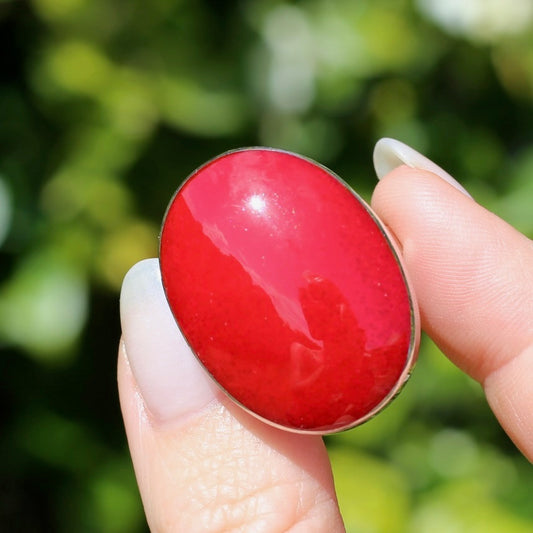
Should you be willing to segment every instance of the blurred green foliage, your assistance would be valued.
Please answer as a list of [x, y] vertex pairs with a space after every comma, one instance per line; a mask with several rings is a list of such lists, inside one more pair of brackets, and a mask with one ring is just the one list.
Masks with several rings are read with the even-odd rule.
[[[370, 150], [380, 136], [393, 136], [415, 146], [460, 178], [479, 201], [533, 237], [533, 3], [529, 0], [440, 2], [429, 0], [253, 0], [249, 1], [123, 0], [5, 0], [0, 3], [0, 223], [0, 319], [2, 431], [1, 436], [0, 529], [7, 531], [145, 532], [146, 527], [124, 438], [115, 385], [115, 353], [119, 336], [118, 293], [125, 271], [138, 260], [157, 254], [159, 224], [172, 193], [195, 167], [224, 150], [247, 145], [270, 145], [300, 152], [329, 166], [368, 198], [374, 185]], [[348, 532], [524, 532], [533, 530], [533, 478], [530, 465], [513, 447], [490, 413], [479, 387], [450, 364], [429, 340], [424, 338], [419, 363], [405, 392], [382, 414], [359, 429], [327, 439]]]

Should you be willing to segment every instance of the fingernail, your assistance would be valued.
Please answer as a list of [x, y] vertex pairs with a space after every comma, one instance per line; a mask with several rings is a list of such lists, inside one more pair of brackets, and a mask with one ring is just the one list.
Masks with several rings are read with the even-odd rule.
[[407, 145], [394, 139], [388, 138], [382, 138], [376, 144], [373, 155], [374, 167], [379, 180], [380, 179], [398, 166], [405, 165], [415, 168], [432, 172], [464, 194], [471, 198], [471, 195], [449, 174], [429, 159]]
[[148, 411], [159, 421], [167, 421], [185, 417], [199, 411], [216, 397], [217, 387], [198, 362], [180, 331], [169, 308], [162, 285], [158, 259], [147, 259], [138, 263], [127, 273], [123, 282], [120, 299], [120, 310], [124, 347], [134, 376]]

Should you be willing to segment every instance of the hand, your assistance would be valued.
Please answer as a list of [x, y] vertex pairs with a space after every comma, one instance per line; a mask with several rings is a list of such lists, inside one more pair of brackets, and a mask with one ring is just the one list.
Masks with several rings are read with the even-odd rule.
[[[326, 450], [320, 437], [291, 434], [262, 424], [229, 401], [205, 375], [178, 330], [163, 294], [157, 259], [140, 262], [126, 275], [121, 298], [123, 334], [119, 352], [118, 375], [121, 404], [132, 457], [149, 525], [152, 531], [259, 531], [330, 532], [343, 531]], [[375, 189], [372, 204], [379, 216], [397, 237], [419, 303], [423, 328], [457, 365], [483, 385], [489, 404], [505, 430], [529, 460], [533, 460], [533, 288], [533, 242], [473, 201], [458, 184], [441, 169], [406, 146], [393, 141], [379, 141], [375, 159], [378, 175], [386, 174]]]

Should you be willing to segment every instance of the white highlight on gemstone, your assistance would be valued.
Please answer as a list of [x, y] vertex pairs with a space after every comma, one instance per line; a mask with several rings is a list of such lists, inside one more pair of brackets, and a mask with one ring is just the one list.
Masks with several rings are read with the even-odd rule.
[[250, 210], [258, 214], [263, 214], [266, 209], [266, 202], [264, 198], [260, 195], [254, 194], [248, 200], [247, 204]]

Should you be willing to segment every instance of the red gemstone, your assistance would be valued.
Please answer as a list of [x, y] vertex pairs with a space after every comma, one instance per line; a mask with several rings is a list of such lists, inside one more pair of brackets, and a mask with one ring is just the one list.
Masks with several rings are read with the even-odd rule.
[[197, 170], [179, 190], [168, 208], [161, 235], [160, 260], [163, 283], [171, 310], [195, 354], [222, 388], [248, 411], [273, 424], [296, 431], [328, 433], [352, 427], [370, 418], [394, 396], [408, 376], [419, 340], [415, 309], [399, 260], [383, 228], [366, 205], [345, 183], [321, 166], [296, 154], [265, 148], [252, 148], [225, 153]]

